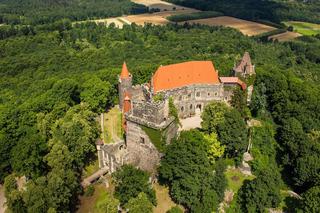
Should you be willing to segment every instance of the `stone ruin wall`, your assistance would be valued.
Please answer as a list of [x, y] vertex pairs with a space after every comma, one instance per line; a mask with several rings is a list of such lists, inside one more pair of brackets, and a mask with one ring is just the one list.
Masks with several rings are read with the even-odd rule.
[[132, 164], [139, 167], [140, 169], [148, 171], [152, 173], [156, 172], [155, 171], [155, 166], [159, 164], [161, 155], [153, 144], [148, 136], [143, 130], [139, 124], [132, 122], [128, 120], [127, 123], [127, 133], [126, 138], [127, 148], [129, 152], [128, 157], [128, 163]]
[[133, 101], [132, 104], [132, 115], [139, 118], [144, 120], [147, 122], [156, 123], [154, 124], [159, 124], [166, 120], [166, 119], [168, 115], [165, 114], [165, 103], [159, 103], [155, 104], [155, 103], [146, 102], [140, 101], [142, 102]]
[[176, 106], [180, 117], [184, 118], [192, 116], [196, 113], [196, 108], [201, 108], [200, 112], [204, 109], [205, 105], [213, 101], [219, 101], [223, 100], [224, 95], [224, 91], [223, 84], [209, 85], [202, 84], [200, 85], [192, 85], [166, 91], [165, 93], [166, 97], [173, 97], [175, 106]]

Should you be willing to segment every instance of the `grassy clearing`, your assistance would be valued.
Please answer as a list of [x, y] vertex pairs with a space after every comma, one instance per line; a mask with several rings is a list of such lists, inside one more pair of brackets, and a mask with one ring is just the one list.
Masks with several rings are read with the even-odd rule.
[[88, 165], [84, 168], [83, 172], [83, 176], [84, 178], [88, 177], [94, 173], [98, 170], [99, 170], [99, 163], [97, 158]]
[[[167, 211], [173, 207], [177, 205], [177, 204], [174, 203], [169, 195], [169, 190], [167, 187], [159, 185], [160, 184], [154, 184], [153, 188], [155, 189], [156, 193], [157, 202], [157, 206], [154, 208], [153, 213], [163, 213]], [[181, 206], [179, 207], [182, 209], [183, 209]]]
[[254, 178], [254, 176], [248, 176], [243, 174], [237, 169], [230, 169], [225, 172], [225, 175], [227, 179], [228, 184], [228, 188], [232, 190], [235, 193], [237, 193], [240, 188], [245, 180], [253, 180]]
[[122, 116], [121, 112], [118, 107], [115, 107], [111, 109], [106, 113], [104, 113], [104, 127], [102, 133], [102, 138], [104, 138], [104, 142], [107, 143], [111, 143], [115, 141], [117, 141], [117, 139], [121, 139], [123, 138], [122, 121]]
[[94, 185], [95, 191], [93, 195], [89, 197], [81, 196], [80, 199], [80, 205], [78, 211], [77, 209], [77, 213], [94, 213], [94, 208], [97, 202], [98, 201], [105, 198], [108, 192], [106, 189], [104, 184], [96, 184]]
[[287, 26], [292, 26], [294, 30], [294, 31], [300, 33], [304, 35], [315, 35], [320, 33], [320, 24], [317, 24], [305, 22], [291, 21], [287, 21], [289, 22], [282, 22]]

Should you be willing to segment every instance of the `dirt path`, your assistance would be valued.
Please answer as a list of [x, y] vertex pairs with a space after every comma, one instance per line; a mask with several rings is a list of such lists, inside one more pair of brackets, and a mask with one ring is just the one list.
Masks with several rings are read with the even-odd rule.
[[3, 185], [0, 184], [0, 213], [4, 213], [6, 208], [5, 207], [5, 203], [6, 201], [4, 193], [4, 189]]

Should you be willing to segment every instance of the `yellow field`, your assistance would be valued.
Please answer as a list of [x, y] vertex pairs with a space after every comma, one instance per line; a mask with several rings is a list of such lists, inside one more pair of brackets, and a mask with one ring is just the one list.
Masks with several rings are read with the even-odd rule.
[[184, 14], [196, 12], [198, 10], [189, 9], [188, 10], [170, 11], [159, 12], [150, 14], [146, 13], [147, 14], [132, 15], [125, 17], [125, 19], [132, 23], [135, 23], [139, 25], [144, 25], [145, 23], [149, 23], [157, 25], [163, 25], [169, 23], [169, 21], [165, 18], [172, 15]]
[[295, 32], [291, 32], [287, 31], [287, 32], [275, 35], [269, 37], [270, 40], [278, 40], [280, 42], [289, 41], [299, 37], [303, 35], [300, 34]]
[[187, 22], [190, 23], [195, 23], [212, 26], [224, 26], [233, 28], [237, 29], [245, 35], [252, 36], [271, 31], [275, 30], [276, 28], [262, 24], [250, 21], [248, 21], [232, 17], [224, 16], [220, 16], [222, 17], [209, 18], [205, 19], [191, 20]]

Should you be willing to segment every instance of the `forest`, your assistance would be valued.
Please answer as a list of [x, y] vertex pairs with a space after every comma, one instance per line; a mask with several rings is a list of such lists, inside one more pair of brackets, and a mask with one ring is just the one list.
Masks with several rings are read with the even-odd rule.
[[293, 0], [295, 1], [277, 0], [166, 0], [172, 3], [202, 10], [211, 10], [224, 13], [226, 15], [244, 19], [257, 21], [262, 20], [266, 20], [278, 23], [289, 20], [302, 21], [317, 23], [320, 23], [320, 2], [316, 0], [311, 1]]
[[[275, 208], [281, 204], [281, 190], [290, 189], [300, 194], [304, 199], [289, 205], [293, 212], [319, 212], [320, 175], [320, 36], [304, 37], [287, 43], [269, 42], [245, 36], [233, 29], [195, 25], [139, 26], [135, 24], [119, 29], [112, 25], [108, 27], [91, 23], [70, 24], [72, 20], [85, 19], [80, 9], [67, 19], [56, 19], [46, 1], [40, 1], [45, 2], [38, 11], [49, 16], [33, 15], [24, 11], [24, 7], [17, 7], [14, 14], [25, 14], [25, 23], [35, 23], [29, 26], [0, 26], [0, 183], [4, 183], [8, 208], [13, 212], [72, 212], [77, 209], [78, 196], [84, 192], [80, 185], [83, 168], [95, 157], [95, 143], [100, 131], [96, 121], [98, 114], [117, 104], [117, 84], [122, 62], [126, 62], [136, 84], [148, 82], [153, 72], [161, 65], [193, 60], [212, 60], [220, 76], [228, 76], [235, 62], [240, 59], [245, 51], [249, 51], [256, 68], [255, 88], [251, 105], [243, 104], [243, 94], [237, 93], [232, 102], [233, 108], [222, 105], [209, 105], [204, 112], [202, 129], [184, 132], [167, 147], [159, 169], [159, 177], [163, 183], [169, 186], [171, 198], [192, 212], [210, 212], [217, 209], [227, 183], [223, 173], [230, 159], [238, 164], [245, 149], [247, 139], [245, 119], [254, 118], [262, 121], [262, 126], [253, 130], [254, 160], [251, 165], [256, 179], [244, 183], [237, 194], [235, 204], [229, 208], [234, 212], [262, 212], [267, 208]], [[138, 203], [150, 210], [157, 202], [148, 183], [148, 174], [131, 167], [125, 167], [113, 175], [117, 189], [112, 202], [140, 211]], [[25, 191], [19, 191], [14, 178], [25, 175], [28, 180]], [[0, 10], [13, 14], [5, 5], [14, 5], [14, 1], [1, 1]], [[45, 21], [34, 17], [46, 17]], [[190, 169], [198, 172], [190, 175]], [[201, 166], [193, 162], [201, 162]]]
[[0, 0], [0, 23], [12, 24], [35, 25], [45, 24], [54, 22], [63, 18], [67, 18], [73, 21], [78, 21], [82, 20], [95, 19], [120, 16], [123, 14], [131, 14], [144, 13], [148, 11], [148, 8], [142, 5], [136, 4], [128, 0], [89, 0], [85, 1], [77, 0]]

